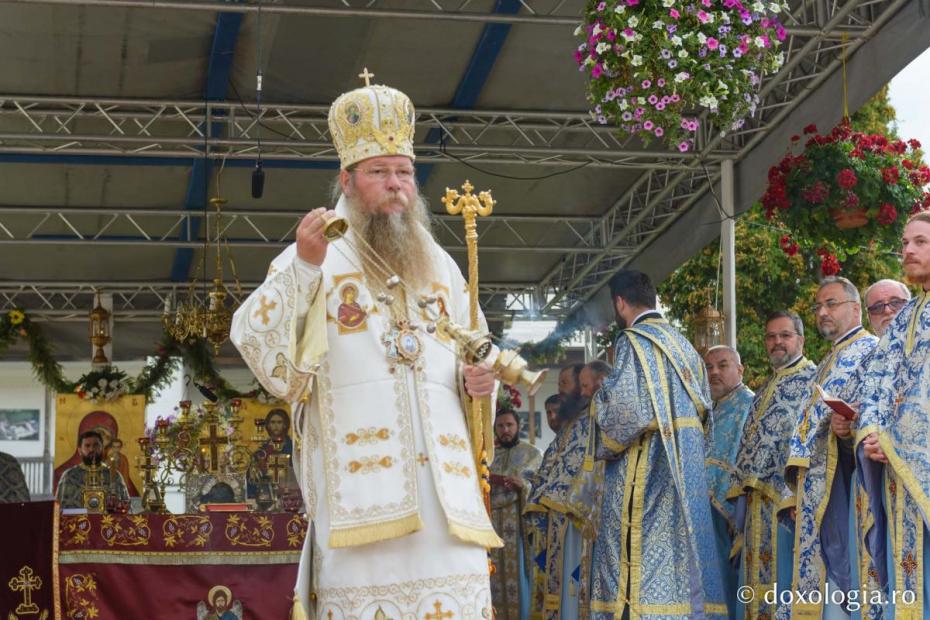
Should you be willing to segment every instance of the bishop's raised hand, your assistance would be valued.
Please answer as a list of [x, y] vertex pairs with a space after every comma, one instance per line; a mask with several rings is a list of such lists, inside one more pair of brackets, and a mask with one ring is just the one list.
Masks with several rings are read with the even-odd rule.
[[323, 234], [326, 222], [326, 217], [334, 215], [334, 212], [326, 210], [323, 206], [309, 212], [301, 221], [297, 228], [296, 237], [297, 255], [306, 262], [318, 266], [322, 264], [326, 256], [328, 242]]

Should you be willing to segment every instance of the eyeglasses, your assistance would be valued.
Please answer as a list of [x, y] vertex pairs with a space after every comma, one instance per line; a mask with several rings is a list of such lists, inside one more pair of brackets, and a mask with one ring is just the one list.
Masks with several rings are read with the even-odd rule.
[[773, 333], [766, 333], [764, 337], [767, 342], [773, 342], [779, 339], [784, 340], [789, 340], [799, 334], [796, 332], [785, 332]]
[[816, 314], [823, 308], [826, 307], [828, 311], [832, 311], [841, 305], [851, 303], [856, 303], [852, 300], [839, 301], [830, 299], [823, 303], [815, 303], [811, 308], [812, 312]]
[[415, 170], [411, 167], [393, 168], [376, 166], [368, 169], [358, 169], [358, 171], [367, 176], [383, 182], [389, 179], [393, 173], [398, 179], [403, 182], [408, 182], [412, 181], [415, 175]]
[[887, 308], [891, 308], [895, 312], [897, 312], [906, 305], [907, 301], [899, 298], [893, 298], [886, 302], [879, 302], [867, 307], [869, 314], [882, 314]]

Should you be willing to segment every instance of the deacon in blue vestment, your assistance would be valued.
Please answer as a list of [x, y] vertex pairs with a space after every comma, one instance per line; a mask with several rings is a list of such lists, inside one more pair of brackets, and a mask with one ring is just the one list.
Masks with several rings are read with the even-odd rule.
[[891, 324], [874, 352], [873, 361], [865, 379], [857, 440], [861, 465], [860, 478], [867, 489], [875, 520], [867, 538], [875, 569], [888, 588], [890, 604], [885, 609], [887, 618], [906, 620], [930, 617], [930, 537], [927, 526], [930, 519], [930, 352], [930, 211], [912, 215], [905, 227], [903, 237], [903, 269], [909, 281], [920, 286], [920, 294], [906, 304]]
[[[531, 532], [530, 548], [535, 554], [533, 603], [529, 618], [571, 620], [588, 617], [591, 545], [596, 528], [603, 468], [595, 468], [593, 457], [593, 435], [594, 421], [589, 412], [590, 394], [583, 393], [581, 379], [584, 365], [565, 368], [560, 375], [560, 392], [566, 388], [560, 413], [562, 423], [556, 437], [545, 453], [537, 475], [530, 478], [532, 489], [525, 508], [527, 530]], [[575, 385], [564, 379], [573, 375]]]
[[598, 427], [596, 458], [607, 460], [600, 524], [594, 548], [591, 617], [597, 620], [710, 618], [723, 620], [727, 614], [721, 582], [704, 470], [705, 449], [704, 422], [711, 423], [711, 402], [704, 366], [697, 352], [656, 310], [656, 290], [644, 273], [623, 269], [609, 281], [619, 327], [624, 328], [617, 340], [615, 369], [595, 397], [594, 404]]
[[[792, 618], [844, 618], [848, 616], [847, 606], [839, 595], [859, 588], [853, 579], [858, 535], [850, 536], [854, 521], [851, 511], [855, 462], [848, 427], [833, 424], [834, 416], [842, 420], [821, 398], [815, 386], [820, 385], [825, 393], [852, 402], [859, 394], [858, 375], [860, 368], [879, 340], [862, 327], [860, 296], [855, 286], [845, 278], [829, 277], [821, 281], [813, 308], [820, 334], [833, 343], [831, 350], [818, 366], [809, 399], [800, 415], [791, 443], [785, 479], [796, 489], [797, 510], [793, 588], [803, 596], [804, 601], [795, 601], [792, 608]], [[832, 594], [827, 596], [827, 583]]]
[[730, 486], [744, 425], [754, 397], [753, 391], [743, 384], [743, 369], [739, 353], [729, 346], [721, 345], [710, 348], [704, 355], [713, 406], [713, 426], [706, 429], [709, 447], [705, 460], [708, 490], [712, 507], [712, 516], [723, 587], [730, 618], [736, 620], [738, 575], [736, 568], [729, 560], [736, 529], [734, 507], [726, 499]]
[[[882, 593], [884, 569], [879, 573], [872, 557], [868, 537], [877, 534], [878, 530], [874, 528], [876, 516], [864, 482], [863, 465], [868, 465], [868, 459], [857, 453], [856, 458], [856, 475], [853, 485], [855, 520], [853, 531], [855, 535], [857, 556], [856, 563], [853, 567], [854, 585], [858, 584], [862, 590], [859, 594], [866, 612], [865, 617], [874, 619], [882, 615], [883, 602], [877, 599], [876, 595]], [[896, 280], [884, 279], [874, 283], [867, 288], [863, 296], [870, 327], [877, 337], [882, 337], [898, 313], [912, 296], [905, 284]], [[864, 380], [871, 367], [871, 360], [878, 349], [877, 345], [861, 364], [856, 377], [859, 392], [849, 401], [857, 409], [870, 395]], [[838, 437], [851, 437], [855, 432], [856, 424], [834, 415], [832, 425]], [[879, 519], [884, 519], [880, 496], [876, 496], [877, 507], [881, 513]], [[879, 470], [874, 487], [879, 491], [881, 474]]]
[[741, 585], [748, 588], [736, 617], [751, 620], [766, 618], [787, 619], [790, 614], [790, 601], [778, 599], [778, 592], [790, 589], [793, 560], [794, 524], [793, 518], [794, 494], [783, 479], [788, 456], [788, 447], [793, 433], [798, 412], [807, 400], [816, 366], [803, 355], [804, 327], [799, 315], [789, 311], [776, 311], [769, 315], [765, 324], [764, 342], [773, 371], [754, 398], [750, 414], [744, 429], [728, 499], [735, 505], [737, 538], [730, 556], [739, 558]]

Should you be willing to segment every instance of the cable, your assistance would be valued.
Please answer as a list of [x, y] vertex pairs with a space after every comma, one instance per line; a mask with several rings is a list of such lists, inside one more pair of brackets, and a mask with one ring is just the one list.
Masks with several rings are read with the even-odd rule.
[[[262, 49], [261, 45], [262, 33], [261, 25], [262, 11], [262, 0], [258, 0], [257, 21], [257, 47], [256, 70], [256, 112], [257, 118], [261, 119], [262, 113], [261, 109], [262, 87]], [[259, 119], [257, 133], [257, 158], [256, 165], [251, 178], [251, 194], [254, 199], [260, 199], [263, 194], [265, 175], [263, 170], [261, 136], [262, 125]]]
[[504, 174], [493, 172], [477, 167], [466, 160], [451, 153], [446, 150], [445, 141], [446, 130], [443, 127], [441, 130], [439, 146], [442, 154], [478, 172], [494, 177], [512, 180], [525, 181], [543, 180], [577, 171], [590, 165], [594, 161], [588, 161], [584, 163], [566, 170], [562, 170], [549, 174], [539, 176], [525, 177]]
[[232, 78], [229, 79], [229, 84], [233, 91], [242, 109], [251, 119], [256, 120], [258, 125], [262, 128], [283, 138], [290, 141], [298, 142], [299, 140], [290, 135], [281, 132], [261, 122], [252, 112], [245, 103], [240, 94]]

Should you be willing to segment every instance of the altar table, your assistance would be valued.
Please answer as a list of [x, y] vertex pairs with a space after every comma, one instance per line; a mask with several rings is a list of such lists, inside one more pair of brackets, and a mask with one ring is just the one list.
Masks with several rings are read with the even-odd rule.
[[289, 616], [300, 553], [308, 524], [300, 515], [282, 513], [269, 514], [241, 512], [179, 515], [121, 514], [60, 516], [58, 572], [62, 617], [75, 620], [143, 619], [148, 618], [197, 619], [199, 607], [212, 612], [207, 594], [229, 590], [229, 605], [241, 604], [243, 618], [259, 620], [286, 620]]

